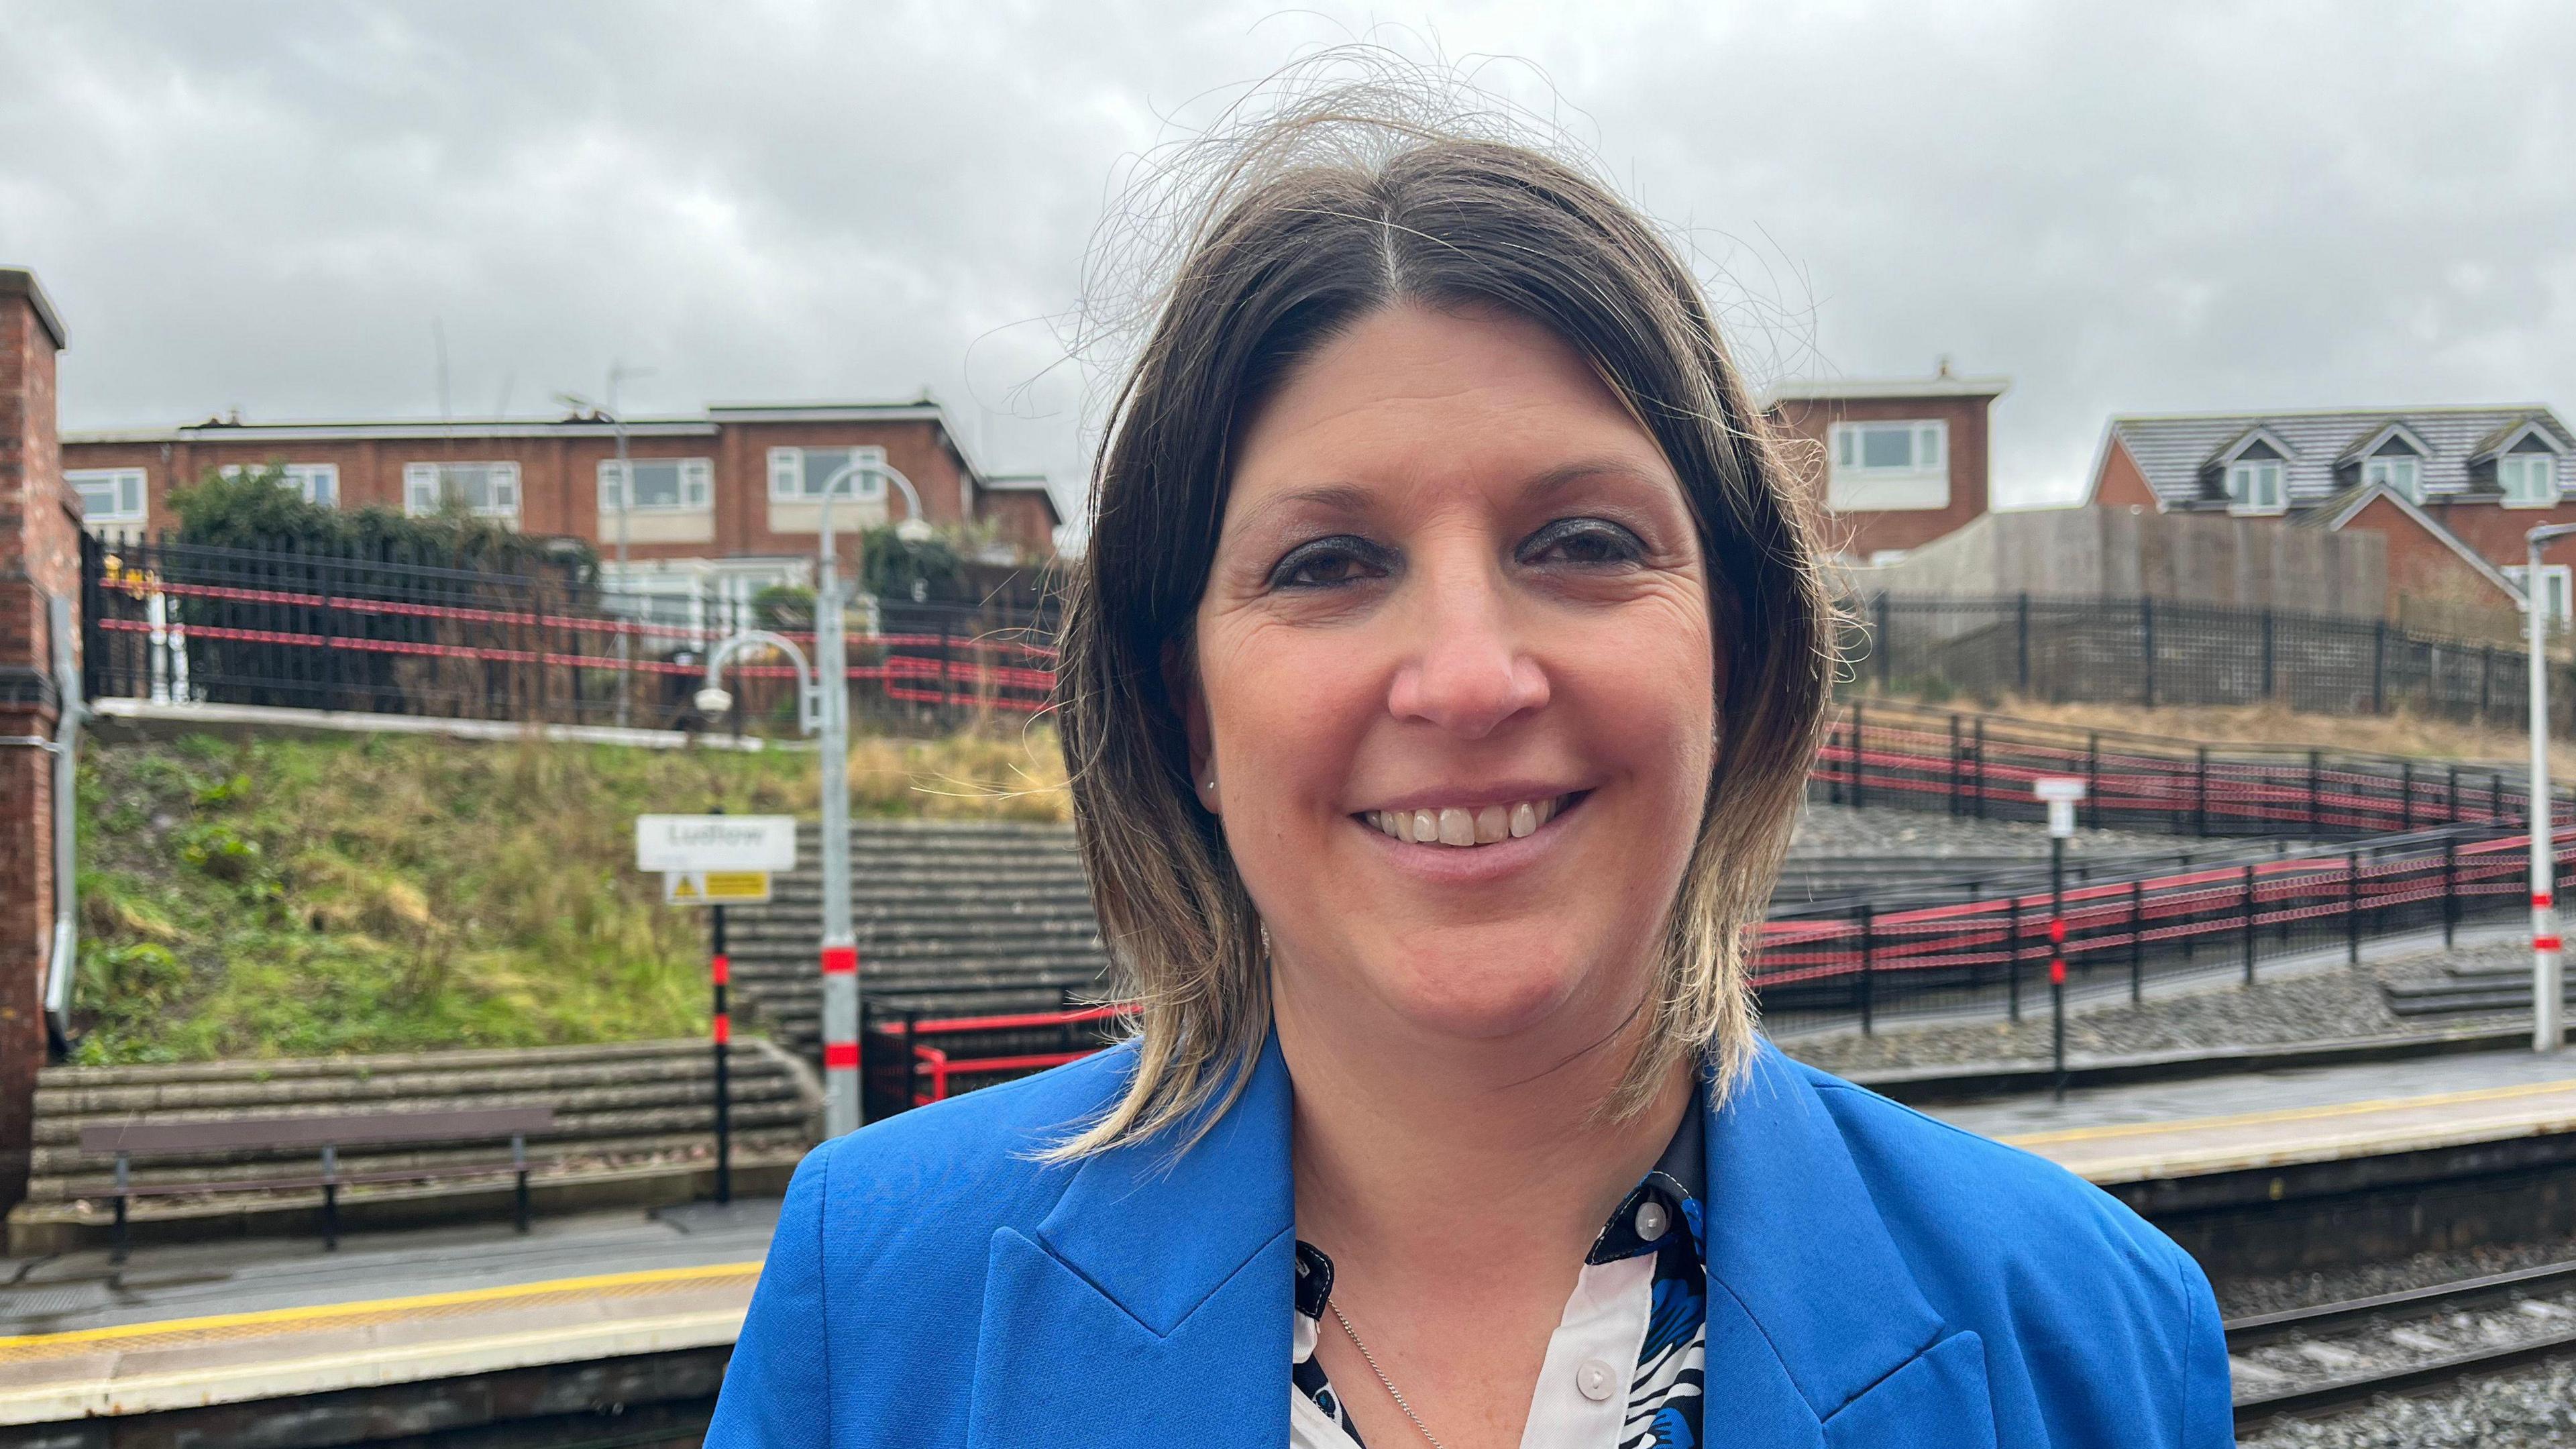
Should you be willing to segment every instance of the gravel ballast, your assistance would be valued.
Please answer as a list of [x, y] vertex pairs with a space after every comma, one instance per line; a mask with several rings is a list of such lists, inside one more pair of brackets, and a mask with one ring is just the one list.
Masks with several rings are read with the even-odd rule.
[[[2405, 955], [2352, 968], [2334, 966], [2247, 985], [2223, 981], [2134, 1004], [2121, 1000], [2069, 1009], [2066, 1046], [2070, 1057], [2119, 1056], [2142, 1053], [2407, 1035], [2510, 1024], [2527, 1019], [2527, 1013], [2454, 1016], [2409, 1021], [2389, 1011], [2382, 984], [2434, 976], [2453, 965], [2473, 970], [2529, 961], [2528, 947], [2509, 941]], [[1872, 1037], [1848, 1029], [1789, 1035], [1779, 1043], [1788, 1054], [1829, 1071], [1848, 1072], [1884, 1068], [2046, 1061], [2050, 1057], [2052, 1024], [2043, 987], [2018, 1025], [1995, 1019], [1884, 1026]]]
[[2445, 1391], [2414, 1396], [2388, 1396], [2356, 1410], [2313, 1420], [2276, 1420], [2248, 1431], [2238, 1442], [2247, 1449], [2455, 1449], [2554, 1449], [2576, 1443], [2576, 1357], [2480, 1379], [2464, 1380]]
[[[1791, 840], [1790, 855], [1801, 858], [1906, 856], [1920, 858], [2021, 856], [2044, 862], [2049, 853], [2049, 837], [2043, 824], [1953, 817], [1941, 812], [1852, 807], [1810, 802], [1803, 811]], [[2126, 856], [2146, 854], [2178, 854], [2222, 848], [2232, 842], [2183, 836], [2081, 829], [2067, 842], [2070, 855]]]

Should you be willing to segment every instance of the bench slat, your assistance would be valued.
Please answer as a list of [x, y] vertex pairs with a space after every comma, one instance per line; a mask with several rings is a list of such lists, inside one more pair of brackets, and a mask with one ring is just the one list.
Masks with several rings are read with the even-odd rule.
[[505, 1138], [516, 1134], [537, 1135], [552, 1129], [555, 1114], [551, 1107], [469, 1109], [423, 1112], [246, 1117], [199, 1121], [157, 1122], [138, 1120], [84, 1127], [79, 1138], [83, 1154], [111, 1154], [122, 1151], [131, 1156], [213, 1150], [339, 1146], [346, 1147], [447, 1140]]

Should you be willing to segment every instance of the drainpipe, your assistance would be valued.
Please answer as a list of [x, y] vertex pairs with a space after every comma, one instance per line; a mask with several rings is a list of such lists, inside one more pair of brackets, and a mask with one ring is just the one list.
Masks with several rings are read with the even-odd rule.
[[70, 1043], [69, 1017], [76, 964], [76, 772], [79, 732], [89, 713], [74, 655], [70, 600], [58, 596], [48, 600], [58, 701], [58, 722], [52, 752], [54, 757], [53, 822], [55, 919], [44, 1003], [57, 1041], [67, 1050]]
[[48, 599], [58, 700], [58, 718], [55, 738], [33, 735], [0, 737], [0, 746], [42, 749], [53, 756], [54, 925], [44, 968], [44, 1008], [53, 1040], [58, 1047], [68, 1048], [70, 998], [76, 959], [75, 779], [78, 730], [88, 713], [72, 656], [70, 602], [60, 597]]

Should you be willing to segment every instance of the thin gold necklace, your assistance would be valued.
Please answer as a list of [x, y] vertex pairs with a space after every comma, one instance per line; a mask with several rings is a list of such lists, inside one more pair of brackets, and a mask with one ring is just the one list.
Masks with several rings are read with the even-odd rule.
[[1328, 1301], [1328, 1305], [1348, 1338], [1399, 1409], [1434, 1449], [1445, 1449], [1445, 1445], [1431, 1432], [1384, 1371], [1360, 1337], [1339, 1304]]

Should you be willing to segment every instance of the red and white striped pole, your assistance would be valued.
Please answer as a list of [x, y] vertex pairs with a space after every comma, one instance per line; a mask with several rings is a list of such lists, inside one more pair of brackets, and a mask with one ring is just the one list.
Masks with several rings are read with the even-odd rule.
[[854, 943], [826, 943], [821, 952], [823, 995], [823, 1056], [827, 1103], [846, 1112], [851, 1129], [858, 1125], [860, 1093], [861, 1046], [859, 1041], [858, 978], [858, 954]]
[[2556, 596], [2542, 567], [2542, 546], [2551, 539], [2576, 533], [2576, 525], [2537, 526], [2527, 532], [2527, 565], [2524, 576], [2526, 624], [2530, 762], [2528, 785], [2529, 863], [2533, 961], [2533, 1049], [2547, 1054], [2560, 1050], [2563, 1042], [2562, 952], [2554, 900], [2555, 812], [2548, 757], [2549, 723], [2545, 637]]

